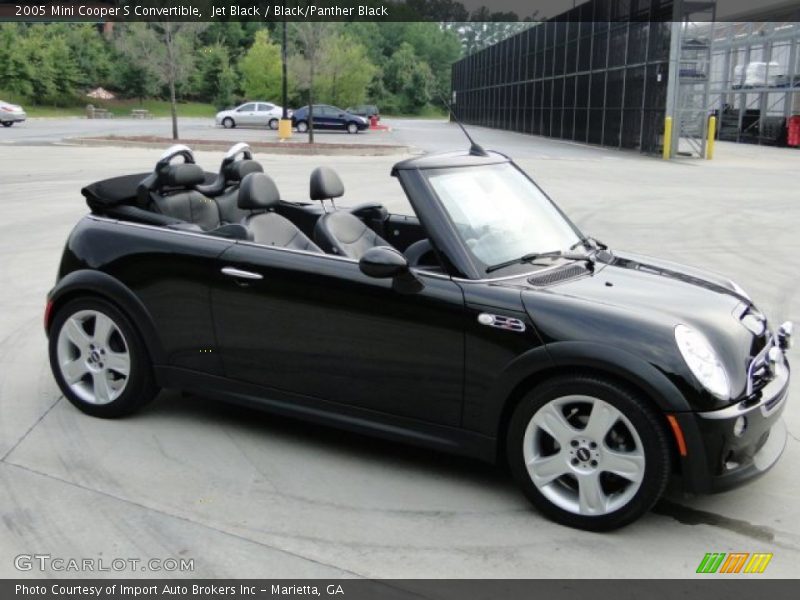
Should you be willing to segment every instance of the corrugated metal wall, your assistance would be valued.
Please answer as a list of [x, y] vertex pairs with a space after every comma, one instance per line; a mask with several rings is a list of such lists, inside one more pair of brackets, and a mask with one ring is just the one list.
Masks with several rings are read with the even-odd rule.
[[[455, 93], [454, 111], [466, 123], [614, 147], [633, 148], [649, 153], [660, 152], [666, 101], [670, 39], [669, 19], [672, 12], [672, 0], [644, 0], [612, 4], [605, 0], [593, 0], [550, 21], [534, 25], [523, 32], [465, 58], [452, 66], [452, 88]], [[612, 6], [618, 9], [624, 3], [627, 14], [611, 13]]]

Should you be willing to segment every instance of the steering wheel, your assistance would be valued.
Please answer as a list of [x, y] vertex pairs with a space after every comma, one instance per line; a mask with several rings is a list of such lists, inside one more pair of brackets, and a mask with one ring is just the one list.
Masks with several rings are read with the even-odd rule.
[[433, 246], [427, 238], [425, 238], [413, 243], [405, 250], [404, 254], [408, 262], [409, 266], [416, 267], [421, 266], [423, 261], [422, 259], [433, 252]]

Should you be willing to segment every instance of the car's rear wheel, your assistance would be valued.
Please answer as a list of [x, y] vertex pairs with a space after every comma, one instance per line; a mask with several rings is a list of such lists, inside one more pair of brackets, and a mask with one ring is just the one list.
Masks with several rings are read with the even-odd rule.
[[279, 122], [277, 118], [273, 118], [269, 120], [268, 125], [271, 130], [277, 130], [278, 128]]
[[296, 128], [299, 133], [304, 133], [309, 130], [308, 129], [308, 125], [306, 121], [298, 121], [296, 125]]
[[52, 371], [60, 388], [69, 401], [85, 413], [95, 416], [109, 418], [127, 415], [153, 399], [158, 392], [148, 354], [139, 334], [124, 314], [112, 304], [99, 298], [80, 298], [67, 303], [54, 315], [49, 337], [49, 353]]
[[234, 121], [231, 117], [227, 117], [223, 119], [222, 124], [224, 128], [228, 129], [235, 128], [236, 125]]
[[10, 127], [13, 125], [13, 121], [9, 121], [7, 122], [2, 122], [2, 125], [5, 127]]
[[356, 123], [354, 122], [349, 122], [347, 125], [347, 130], [349, 134], [354, 134], [359, 132], [358, 127]]
[[623, 386], [603, 379], [579, 375], [574, 377], [559, 377], [542, 383], [524, 397], [512, 416], [507, 434], [507, 456], [514, 477], [532, 503], [545, 515], [562, 524], [587, 530], [602, 531], [618, 528], [634, 521], [653, 506], [665, 489], [670, 471], [671, 452], [664, 425], [645, 400]]

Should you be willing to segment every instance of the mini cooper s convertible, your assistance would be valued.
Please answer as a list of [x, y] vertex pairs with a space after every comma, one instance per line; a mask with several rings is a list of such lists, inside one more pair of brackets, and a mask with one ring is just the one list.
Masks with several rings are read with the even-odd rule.
[[203, 172], [186, 146], [173, 147], [157, 161], [154, 171], [99, 181], [81, 190], [91, 210], [70, 233], [44, 315], [52, 370], [64, 395], [83, 412], [100, 417], [119, 417], [140, 408], [164, 387], [213, 396], [351, 430], [507, 464], [523, 492], [543, 514], [561, 523], [590, 530], [609, 530], [629, 523], [654, 506], [672, 477], [694, 494], [725, 490], [762, 474], [778, 460], [787, 439], [781, 416], [787, 402], [791, 324], [771, 325], [741, 288], [728, 279], [668, 262], [615, 250], [582, 233], [509, 157], [474, 146], [468, 151], [413, 157], [392, 168], [416, 215], [392, 215], [378, 201], [343, 209], [344, 184], [332, 169], [320, 166], [311, 174], [308, 200], [286, 200], [244, 143], [230, 149], [217, 173]]

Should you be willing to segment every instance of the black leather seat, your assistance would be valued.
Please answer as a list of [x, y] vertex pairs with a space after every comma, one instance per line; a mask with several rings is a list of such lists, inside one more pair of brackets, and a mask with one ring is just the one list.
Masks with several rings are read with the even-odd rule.
[[[216, 190], [206, 194], [214, 198], [218, 206], [221, 220], [226, 223], [241, 223], [243, 219], [251, 213], [238, 207], [239, 187], [242, 180], [250, 173], [263, 173], [263, 166], [258, 162], [251, 159], [241, 159], [226, 166], [220, 175], [221, 179], [220, 183], [215, 185], [221, 186], [222, 190]], [[204, 191], [203, 187], [199, 187], [199, 191]]]
[[297, 227], [291, 221], [271, 210], [280, 202], [280, 194], [273, 180], [263, 173], [256, 172], [248, 174], [243, 178], [239, 189], [238, 208], [249, 213], [244, 219], [242, 223], [252, 235], [252, 240], [256, 243], [312, 252], [322, 253], [322, 250]]
[[221, 223], [220, 213], [217, 205], [213, 200], [192, 188], [203, 183], [205, 179], [205, 174], [201, 167], [192, 163], [169, 165], [163, 172], [159, 173], [154, 192], [150, 192], [151, 206], [153, 211], [199, 226], [202, 230], [207, 231], [218, 228]]
[[[359, 260], [366, 251], [377, 246], [392, 246], [358, 218], [349, 212], [343, 211], [325, 212], [318, 220], [314, 230], [314, 240], [325, 252]], [[337, 174], [331, 169], [327, 167], [319, 167], [312, 172], [310, 183], [310, 199], [320, 201], [331, 200], [332, 205], [334, 199], [344, 195], [344, 186]]]

